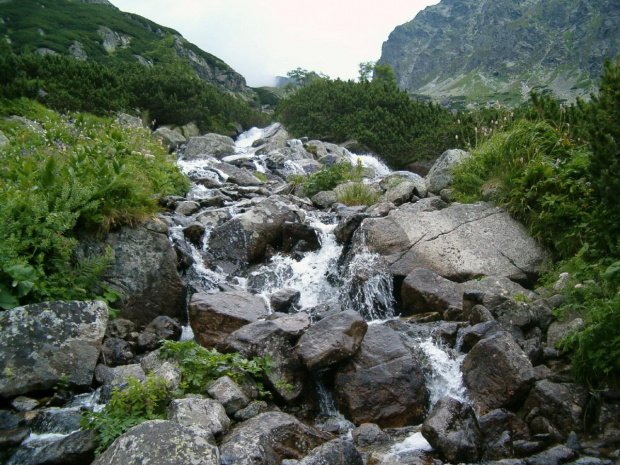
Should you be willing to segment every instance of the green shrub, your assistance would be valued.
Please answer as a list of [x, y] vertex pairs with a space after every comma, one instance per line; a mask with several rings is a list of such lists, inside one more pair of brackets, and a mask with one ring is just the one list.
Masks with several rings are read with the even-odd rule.
[[171, 399], [166, 381], [150, 373], [144, 384], [134, 378], [129, 378], [127, 387], [122, 389], [114, 388], [109, 402], [101, 412], [84, 412], [81, 421], [81, 426], [93, 430], [96, 436], [98, 445], [97, 454], [106, 450], [114, 440], [134, 426], [150, 420], [166, 419], [166, 409]]
[[190, 183], [168, 159], [167, 151], [145, 129], [120, 127], [112, 120], [80, 114], [63, 117], [54, 115], [43, 121], [44, 133], [39, 134], [21, 126], [4, 124], [2, 128], [12, 143], [0, 151], [0, 196], [3, 200], [0, 208], [0, 304], [4, 309], [17, 305], [49, 300], [82, 300], [94, 298], [105, 299], [113, 296], [98, 280], [110, 261], [110, 255], [79, 261], [75, 260], [76, 232], [83, 228], [93, 228], [105, 233], [109, 228], [136, 223], [158, 211], [157, 197], [172, 194], [185, 194]]
[[365, 205], [370, 206], [375, 204], [380, 196], [381, 195], [361, 181], [356, 181], [341, 188], [338, 194], [338, 201], [348, 206]]
[[268, 373], [272, 363], [269, 356], [255, 358], [248, 360], [237, 353], [222, 354], [214, 349], [210, 350], [200, 346], [194, 341], [177, 342], [173, 341], [165, 341], [161, 350], [161, 357], [165, 359], [172, 359], [176, 361], [181, 369], [182, 377], [180, 388], [184, 393], [204, 393], [209, 383], [223, 376], [228, 376], [236, 381], [241, 381], [245, 372], [254, 377], [261, 393], [266, 394], [262, 388], [262, 375]]

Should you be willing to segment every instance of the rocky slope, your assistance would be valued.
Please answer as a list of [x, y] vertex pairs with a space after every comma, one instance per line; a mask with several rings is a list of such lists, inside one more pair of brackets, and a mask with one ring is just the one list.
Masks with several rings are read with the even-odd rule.
[[502, 103], [516, 105], [524, 101], [531, 89], [543, 92], [551, 92], [557, 98], [571, 100], [578, 96], [586, 96], [595, 88], [605, 57], [615, 57], [620, 51], [620, 4], [613, 0], [443, 0], [438, 4], [426, 8], [411, 21], [396, 28], [383, 45], [380, 62], [389, 64], [394, 68], [400, 88], [460, 107], [473, 103], [481, 104], [498, 100]]
[[115, 62], [138, 62], [146, 66], [156, 66], [158, 61], [171, 52], [187, 61], [201, 78], [223, 89], [250, 97], [255, 93], [246, 86], [245, 78], [236, 72], [222, 60], [202, 50], [186, 40], [175, 30], [162, 26], [137, 15], [122, 12], [105, 0], [7, 0], [0, 3], [0, 37], [4, 37], [12, 46], [14, 51], [35, 50], [42, 54], [70, 54], [81, 60], [90, 59], [111, 64]]

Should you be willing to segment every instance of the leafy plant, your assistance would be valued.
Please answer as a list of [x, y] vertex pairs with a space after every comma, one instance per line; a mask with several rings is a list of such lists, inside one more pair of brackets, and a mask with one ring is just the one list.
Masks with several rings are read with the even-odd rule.
[[98, 444], [97, 453], [101, 453], [109, 447], [115, 439], [127, 431], [132, 427], [149, 420], [166, 419], [166, 409], [171, 399], [166, 380], [150, 374], [143, 384], [134, 378], [128, 378], [128, 385], [122, 389], [114, 388], [109, 402], [101, 412], [84, 411], [80, 426], [91, 429], [95, 432]]
[[246, 373], [252, 376], [258, 381], [259, 389], [263, 391], [261, 382], [263, 374], [268, 374], [273, 363], [268, 355], [264, 357], [258, 357], [248, 360], [237, 353], [223, 354], [214, 349], [210, 350], [200, 346], [194, 341], [185, 341], [181, 342], [171, 341], [165, 341], [161, 349], [161, 357], [165, 359], [174, 359], [178, 364], [181, 370], [182, 376], [180, 387], [186, 393], [203, 393], [209, 383], [223, 376], [227, 376], [236, 381], [241, 381]]
[[348, 206], [363, 205], [371, 206], [371, 205], [375, 204], [380, 196], [375, 190], [361, 181], [357, 181], [346, 185], [339, 189], [338, 197], [338, 201]]

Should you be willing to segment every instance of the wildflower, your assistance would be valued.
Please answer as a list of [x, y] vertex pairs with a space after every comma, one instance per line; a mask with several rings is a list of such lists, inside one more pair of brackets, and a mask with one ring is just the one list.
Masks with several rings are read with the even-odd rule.
[[459, 139], [458, 135], [455, 135], [455, 138], [458, 142], [458, 137]]

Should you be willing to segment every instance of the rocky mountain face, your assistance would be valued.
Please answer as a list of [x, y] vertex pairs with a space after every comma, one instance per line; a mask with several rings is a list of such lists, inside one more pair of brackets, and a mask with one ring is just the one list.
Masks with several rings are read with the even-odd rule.
[[430, 97], [456, 107], [498, 100], [502, 103], [516, 105], [526, 100], [529, 91], [550, 92], [557, 98], [571, 100], [579, 96], [587, 96], [596, 86], [605, 57], [614, 58], [620, 51], [620, 4], [615, 0], [442, 0], [439, 4], [427, 7], [411, 21], [396, 28], [383, 45], [380, 63], [386, 63], [392, 66], [397, 76], [399, 86], [413, 93]]
[[157, 24], [137, 15], [122, 12], [106, 0], [6, 0], [0, 3], [0, 36], [12, 45], [14, 51], [35, 50], [42, 54], [70, 54], [81, 60], [91, 59], [108, 63], [119, 62], [138, 62], [145, 66], [156, 66], [161, 54], [170, 51], [189, 63], [199, 77], [227, 91], [241, 94], [250, 98], [255, 94], [246, 84], [245, 78], [220, 59], [202, 50], [182, 37], [177, 31]]

